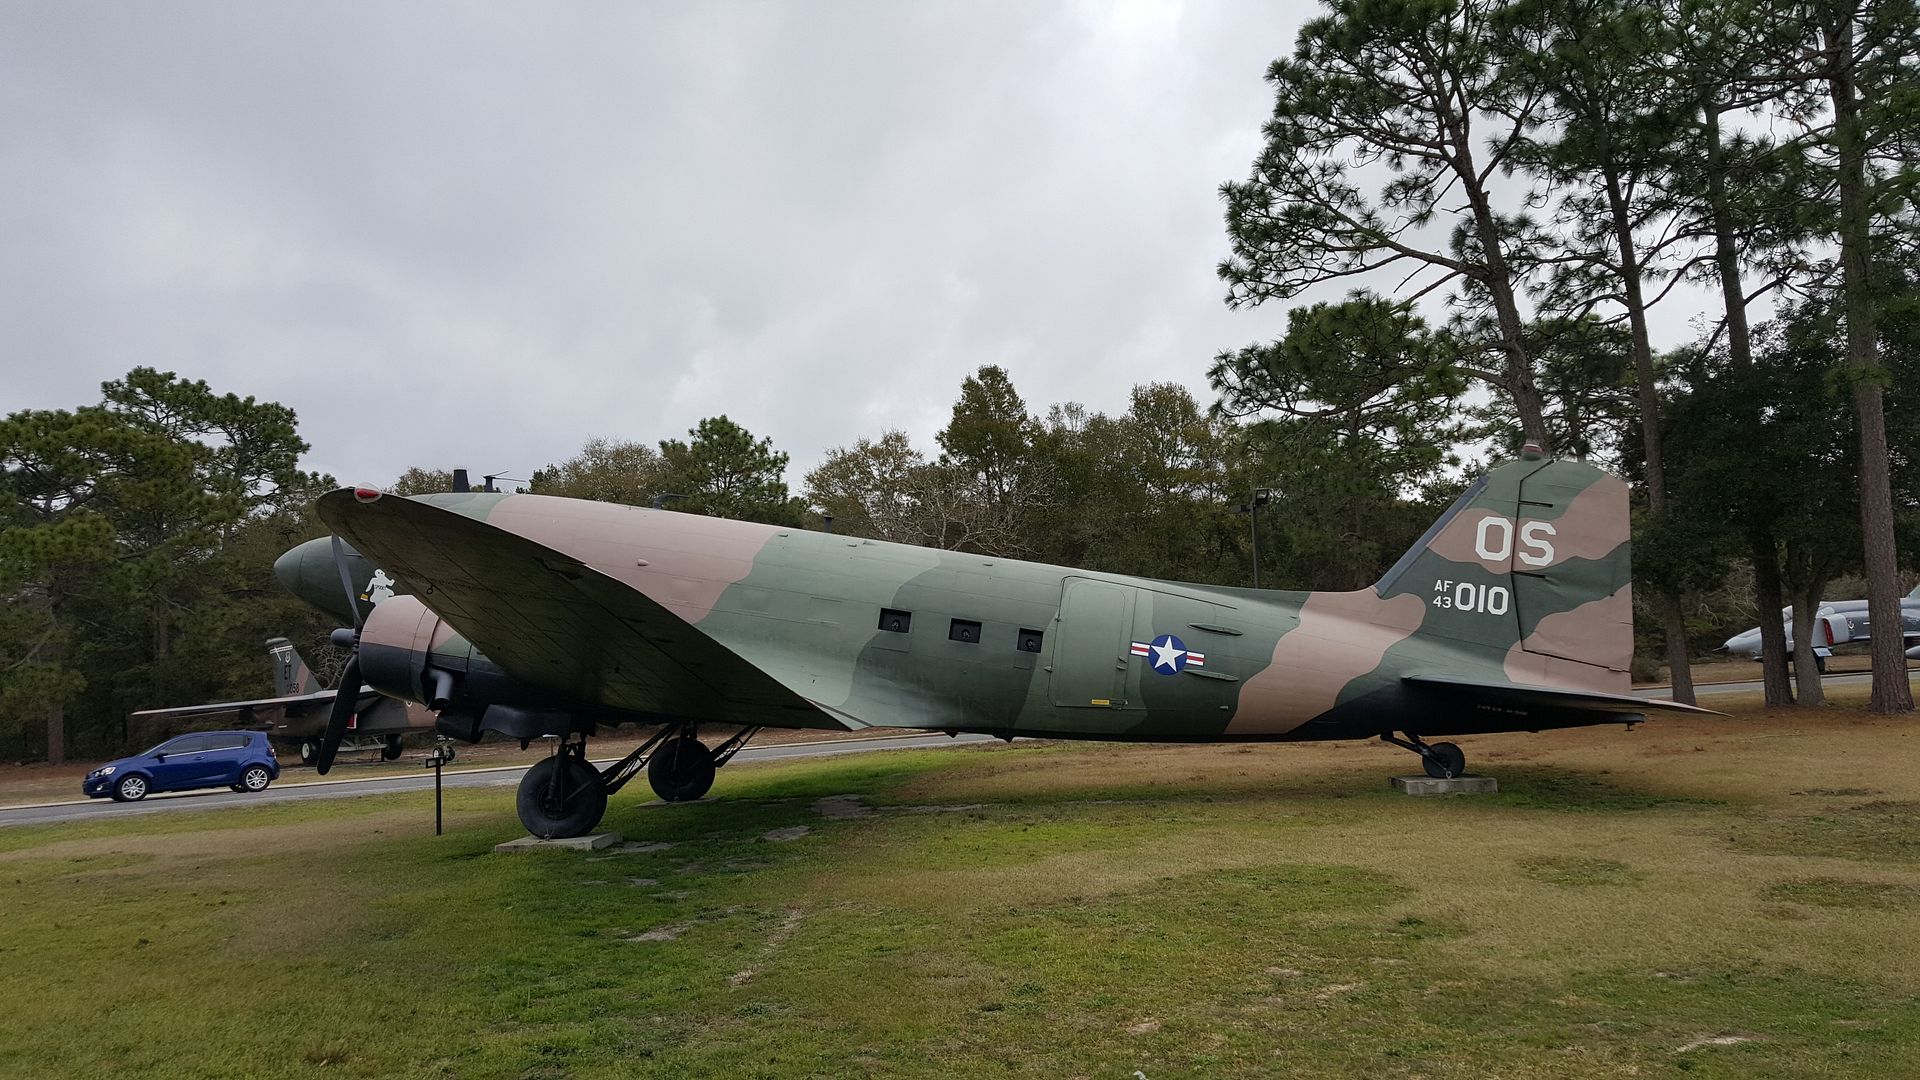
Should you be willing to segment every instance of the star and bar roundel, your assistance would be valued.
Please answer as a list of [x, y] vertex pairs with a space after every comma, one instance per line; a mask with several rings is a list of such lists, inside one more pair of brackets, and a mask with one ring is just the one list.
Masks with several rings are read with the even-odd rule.
[[1204, 655], [1200, 652], [1189, 650], [1179, 638], [1170, 634], [1163, 634], [1156, 637], [1150, 642], [1135, 641], [1131, 643], [1131, 655], [1149, 657], [1152, 669], [1157, 673], [1167, 675], [1176, 675], [1188, 667], [1204, 667]]

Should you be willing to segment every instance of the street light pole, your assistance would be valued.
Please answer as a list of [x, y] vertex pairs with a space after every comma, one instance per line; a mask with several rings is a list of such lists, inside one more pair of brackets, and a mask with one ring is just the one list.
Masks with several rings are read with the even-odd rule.
[[1253, 586], [1256, 590], [1260, 588], [1260, 552], [1258, 538], [1258, 510], [1271, 500], [1271, 490], [1262, 488], [1254, 490], [1248, 509], [1250, 520], [1251, 540], [1253, 567]]

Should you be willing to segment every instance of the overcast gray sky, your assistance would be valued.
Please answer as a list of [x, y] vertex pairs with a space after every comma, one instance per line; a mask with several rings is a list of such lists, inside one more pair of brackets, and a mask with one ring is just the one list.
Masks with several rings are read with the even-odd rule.
[[1313, 8], [1305, 3], [331, 4], [6, 3], [0, 5], [0, 336], [5, 346], [1, 410], [96, 401], [98, 383], [145, 363], [296, 407], [317, 466], [347, 481], [386, 481], [411, 464], [527, 472], [571, 454], [589, 434], [654, 441], [724, 412], [794, 455], [793, 481], [830, 446], [899, 425], [929, 448], [965, 375], [983, 363], [1004, 364], [1035, 411], [1068, 398], [1115, 411], [1137, 381], [1183, 381], [1205, 400], [1204, 368], [1215, 350], [1276, 333], [1283, 311], [1226, 312], [1212, 267], [1226, 250], [1216, 185], [1248, 170], [1271, 99], [1261, 74]]

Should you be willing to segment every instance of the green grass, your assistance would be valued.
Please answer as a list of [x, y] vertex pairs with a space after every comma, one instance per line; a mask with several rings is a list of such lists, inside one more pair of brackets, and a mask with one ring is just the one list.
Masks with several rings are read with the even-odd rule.
[[[1778, 801], [1741, 800], [1676, 768], [1644, 779], [1541, 761], [1496, 770], [1511, 791], [1491, 799], [1415, 800], [1388, 793], [1373, 757], [1278, 768], [1284, 758], [1212, 750], [1049, 746], [982, 751], [910, 751], [729, 769], [713, 799], [670, 807], [617, 799], [607, 826], [667, 848], [643, 853], [494, 855], [492, 846], [517, 834], [509, 789], [449, 791], [449, 835], [434, 838], [426, 799], [406, 794], [0, 830], [0, 1076], [1116, 1076], [1484, 1077], [1902, 1075], [1920, 1055], [1920, 979], [1901, 940], [1920, 887], [1899, 832], [1911, 803], [1846, 800], [1793, 810], [1785, 779]], [[859, 794], [863, 816], [823, 817], [818, 800]]]

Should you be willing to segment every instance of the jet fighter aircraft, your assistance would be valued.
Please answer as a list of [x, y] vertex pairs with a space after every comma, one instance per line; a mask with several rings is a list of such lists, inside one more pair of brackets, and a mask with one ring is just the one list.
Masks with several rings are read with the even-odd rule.
[[[557, 751], [527, 772], [517, 796], [520, 819], [538, 837], [582, 835], [599, 824], [609, 796], [643, 768], [664, 799], [698, 799], [733, 752], [760, 726], [854, 730], [875, 726], [1054, 738], [1183, 742], [1381, 739], [1419, 754], [1430, 775], [1460, 776], [1465, 755], [1436, 736], [1640, 722], [1649, 711], [1708, 711], [1630, 695], [1631, 613], [1627, 485], [1589, 466], [1529, 452], [1483, 475], [1374, 586], [1352, 592], [1295, 592], [1184, 584], [643, 508], [532, 495], [473, 492], [396, 497], [365, 486], [328, 492], [317, 509], [335, 535], [289, 551], [275, 568], [283, 583], [356, 623], [335, 637], [355, 650], [345, 681], [433, 709], [441, 732], [471, 741], [490, 729], [521, 740], [557, 736]], [[659, 733], [604, 774], [587, 761], [586, 741], [602, 724], [661, 724]], [[400, 590], [366, 611], [356, 600], [346, 561], [357, 553], [390, 575]], [[324, 772], [356, 706], [350, 695], [336, 698], [317, 765]], [[739, 725], [740, 732], [715, 748], [699, 740], [701, 725]]]
[[[1836, 645], [1863, 642], [1873, 637], [1866, 599], [1823, 602], [1816, 610], [1813, 623], [1814, 649], [1820, 671], [1826, 671], [1826, 662]], [[1920, 659], [1920, 586], [1916, 588], [1901, 601], [1902, 635], [1908, 659]], [[1761, 632], [1759, 627], [1753, 627], [1727, 640], [1722, 647], [1730, 652], [1748, 655], [1756, 661], [1761, 659]], [[1794, 643], [1792, 619], [1793, 607], [1782, 608], [1781, 616], [1785, 629], [1786, 646], [1791, 649]]]
[[[230, 726], [261, 730], [277, 742], [294, 744], [302, 764], [314, 764], [337, 691], [324, 688], [310, 666], [288, 639], [279, 636], [266, 642], [276, 695], [270, 698], [136, 711], [129, 718], [136, 721], [164, 721], [170, 727], [181, 721], [222, 721]], [[394, 761], [402, 752], [402, 736], [423, 727], [412, 715], [405, 702], [386, 698], [363, 686], [355, 700], [355, 713], [347, 735], [353, 749], [378, 749], [383, 760]]]

